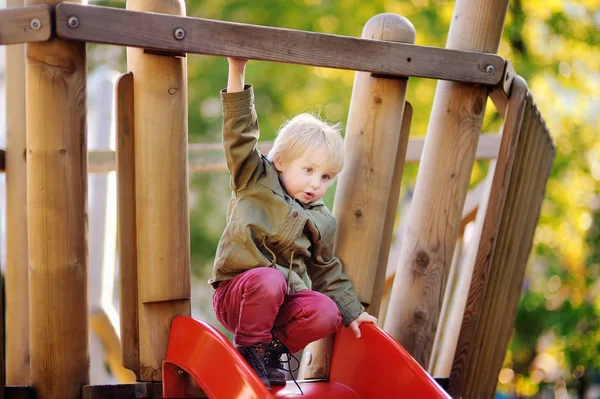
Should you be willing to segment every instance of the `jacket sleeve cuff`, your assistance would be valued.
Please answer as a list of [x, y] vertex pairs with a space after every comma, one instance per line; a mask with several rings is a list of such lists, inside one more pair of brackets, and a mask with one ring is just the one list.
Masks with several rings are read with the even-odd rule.
[[363, 312], [365, 311], [365, 307], [359, 302], [357, 298], [354, 299], [343, 304], [338, 304], [338, 307], [342, 315], [342, 324], [345, 328]]
[[222, 109], [224, 117], [240, 115], [238, 114], [243, 111], [250, 109], [254, 106], [254, 94], [252, 85], [245, 85], [244, 90], [240, 92], [231, 93], [227, 93], [226, 89], [222, 89], [220, 93], [222, 104]]

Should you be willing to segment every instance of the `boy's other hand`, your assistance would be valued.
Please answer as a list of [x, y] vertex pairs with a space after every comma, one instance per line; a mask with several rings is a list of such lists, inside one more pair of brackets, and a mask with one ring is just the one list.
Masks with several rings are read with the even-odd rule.
[[371, 315], [366, 312], [362, 312], [357, 318], [350, 323], [348, 327], [353, 331], [357, 339], [361, 337], [361, 332], [359, 326], [363, 323], [371, 323], [376, 325], [377, 323], [377, 318]]

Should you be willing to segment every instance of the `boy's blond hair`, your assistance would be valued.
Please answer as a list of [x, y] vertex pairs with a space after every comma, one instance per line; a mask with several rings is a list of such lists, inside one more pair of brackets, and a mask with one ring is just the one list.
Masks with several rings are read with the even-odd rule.
[[318, 148], [326, 147], [329, 153], [328, 160], [325, 166], [327, 170], [329, 170], [336, 175], [342, 170], [343, 164], [343, 139], [340, 133], [341, 127], [340, 123], [332, 125], [309, 113], [303, 113], [296, 116], [284, 124], [278, 132], [272, 148], [269, 152], [267, 157], [269, 161], [274, 162], [276, 156], [279, 154], [281, 161], [284, 162], [298, 158], [308, 151], [312, 151]]

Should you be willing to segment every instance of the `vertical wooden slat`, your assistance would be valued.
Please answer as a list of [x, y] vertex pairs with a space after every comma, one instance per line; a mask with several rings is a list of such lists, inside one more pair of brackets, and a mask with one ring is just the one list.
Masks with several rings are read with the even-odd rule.
[[[135, 194], [137, 241], [138, 302], [140, 377], [142, 381], [161, 381], [161, 363], [165, 356], [171, 319], [175, 316], [189, 316], [191, 312], [190, 303], [190, 258], [188, 190], [187, 129], [187, 79], [186, 58], [174, 55], [154, 54], [139, 48], [127, 48], [128, 69], [133, 73], [134, 108]], [[148, 2], [144, 0], [128, 0], [126, 5], [129, 10], [185, 15], [185, 4], [183, 0], [165, 0]]]
[[[27, 114], [27, 210], [29, 247], [30, 293], [31, 381], [40, 399], [59, 399], [80, 398], [82, 386], [89, 383], [88, 307], [87, 294], [87, 226], [86, 215], [87, 203], [86, 108], [86, 43], [53, 39], [46, 42], [28, 44], [26, 67], [27, 90], [26, 94]], [[43, 1], [31, 0], [27, 4], [57, 4], [57, 0]]]
[[[6, 381], [7, 385], [28, 385], [30, 381], [29, 360], [30, 356], [29, 343], [29, 293], [27, 241], [27, 209], [26, 205], [27, 187], [26, 155], [25, 74], [25, 44], [6, 45], [6, 127], [7, 131], [6, 168], [6, 289]], [[8, 0], [7, 7], [16, 7], [23, 6], [23, 0]]]
[[[554, 156], [554, 147], [534, 105], [529, 100], [525, 106], [525, 119], [522, 127], [516, 154], [506, 189], [506, 197], [494, 249], [487, 254], [491, 257], [488, 276], [483, 279], [474, 279], [471, 286], [467, 308], [473, 307], [475, 294], [479, 295], [479, 319], [477, 323], [464, 321], [457, 353], [454, 361], [450, 384], [451, 393], [455, 396], [472, 397], [491, 397], [494, 393], [498, 376], [512, 332], [512, 326], [520, 296], [524, 273], [531, 247], [547, 180]], [[471, 347], [471, 356], [465, 356], [465, 347]], [[478, 260], [485, 256], [485, 251], [478, 255]], [[465, 338], [470, 336], [470, 343]]]
[[455, 250], [454, 257], [450, 271], [435, 340], [428, 372], [435, 378], [449, 378], [464, 310], [467, 295], [473, 270], [474, 259], [482, 237], [481, 233], [490, 197], [490, 193], [496, 162], [490, 164], [484, 184], [485, 188], [478, 207], [473, 229], [468, 239], [460, 235]]
[[[458, 233], [484, 115], [487, 96], [487, 87], [440, 81], [437, 87], [422, 159], [418, 175], [408, 223], [408, 228], [398, 263], [396, 276], [392, 289], [389, 307], [384, 329], [399, 341], [424, 368], [428, 367], [449, 270]], [[457, 0], [447, 41], [447, 48], [495, 53], [498, 48], [509, 0]]]
[[504, 119], [502, 139], [492, 181], [491, 189], [487, 201], [487, 206], [479, 233], [479, 243], [472, 254], [473, 258], [465, 264], [470, 271], [463, 276], [463, 281], [459, 282], [462, 292], [469, 294], [457, 300], [456, 305], [460, 311], [456, 316], [462, 321], [453, 344], [451, 389], [453, 393], [460, 392], [465, 382], [464, 367], [470, 357], [473, 350], [473, 340], [476, 328], [480, 315], [482, 302], [490, 272], [491, 260], [495, 246], [499, 227], [504, 214], [504, 206], [514, 164], [517, 160], [518, 146], [520, 142], [523, 129], [528, 129], [531, 119], [531, 113], [529, 109], [530, 100], [525, 81], [521, 78], [517, 78], [513, 87], [513, 94], [510, 100]]
[[[373, 293], [386, 214], [382, 209], [387, 209], [394, 170], [390, 165], [395, 165], [408, 79], [376, 77], [369, 73], [356, 72], [345, 138], [345, 164], [337, 188], [333, 212], [338, 224], [335, 242], [335, 252], [344, 264], [344, 271], [353, 281], [355, 290], [361, 302], [368, 306], [373, 300]], [[381, 14], [369, 19], [363, 30], [362, 37], [370, 39], [414, 43], [415, 31], [411, 23], [403, 17], [392, 14]], [[302, 367], [301, 378], [328, 378], [329, 374], [333, 336], [329, 336], [308, 346]]]
[[397, 152], [387, 208], [379, 253], [379, 257], [376, 274], [371, 303], [368, 309], [369, 313], [375, 316], [379, 316], [381, 308], [387, 268], [392, 240], [398, 205], [408, 143], [413, 112], [412, 105], [407, 101], [405, 103]]
[[120, 325], [122, 356], [123, 366], [136, 374], [136, 379], [140, 379], [139, 356], [138, 309], [138, 285], [136, 251], [135, 192], [134, 103], [133, 73], [122, 74], [117, 80], [115, 88], [116, 116], [116, 132], [117, 142], [116, 153], [117, 175], [118, 229], [119, 277], [120, 309]]

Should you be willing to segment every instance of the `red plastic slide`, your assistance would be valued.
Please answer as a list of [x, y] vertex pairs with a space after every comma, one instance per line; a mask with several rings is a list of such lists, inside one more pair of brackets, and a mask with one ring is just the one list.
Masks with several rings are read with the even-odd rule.
[[357, 340], [349, 329], [343, 327], [336, 335], [329, 382], [299, 381], [305, 395], [300, 394], [298, 388], [290, 381], [286, 387], [274, 387], [273, 392], [268, 391], [227, 338], [210, 325], [187, 317], [176, 317], [172, 322], [166, 359], [163, 363], [163, 398], [194, 398], [191, 386], [197, 385], [212, 399], [289, 398], [371, 398], [375, 399], [390, 398], [450, 398], [403, 348], [387, 334], [375, 326], [368, 324], [361, 325], [362, 337]]

